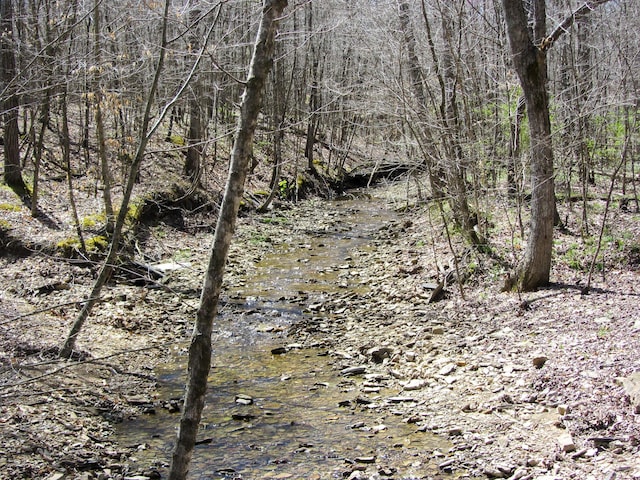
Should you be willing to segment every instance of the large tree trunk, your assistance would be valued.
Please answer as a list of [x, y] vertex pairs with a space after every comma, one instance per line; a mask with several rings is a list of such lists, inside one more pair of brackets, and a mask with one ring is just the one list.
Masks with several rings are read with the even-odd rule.
[[1, 77], [3, 87], [2, 98], [3, 96], [2, 106], [4, 125], [3, 133], [4, 153], [4, 170], [3, 177], [6, 184], [13, 189], [15, 193], [22, 197], [28, 194], [22, 175], [20, 161], [18, 119], [19, 99], [15, 91], [15, 86], [16, 65], [13, 36], [13, 6], [11, 0], [0, 0], [0, 43]]
[[[522, 0], [503, 0], [507, 29], [514, 65], [522, 87], [528, 114], [531, 144], [531, 216], [529, 236], [524, 258], [517, 271], [514, 286], [523, 291], [529, 291], [548, 284], [550, 276], [555, 206], [553, 170], [553, 156], [547, 87], [547, 68], [545, 51], [536, 46], [530, 36], [526, 15]], [[537, 20], [533, 25], [541, 25], [538, 16], [544, 16], [544, 1], [537, 0], [535, 13]], [[535, 33], [538, 37], [540, 33], [537, 28]]]
[[244, 192], [244, 183], [248, 171], [251, 149], [259, 113], [262, 106], [265, 81], [272, 64], [277, 21], [287, 4], [287, 0], [264, 0], [262, 16], [241, 106], [240, 118], [231, 157], [230, 170], [215, 232], [208, 266], [201, 295], [201, 302], [197, 314], [189, 352], [188, 375], [183, 413], [180, 422], [176, 447], [173, 453], [169, 480], [184, 480], [187, 475], [204, 404], [208, 377], [211, 361], [211, 344], [212, 324], [217, 312], [225, 264], [236, 222], [238, 209]]
[[[531, 143], [531, 216], [529, 237], [524, 257], [514, 277], [510, 277], [505, 285], [505, 289], [516, 287], [522, 291], [529, 291], [548, 284], [550, 276], [553, 239], [553, 229], [557, 214], [555, 200], [553, 174], [554, 163], [551, 136], [551, 128], [547, 87], [547, 71], [546, 52], [574, 23], [590, 13], [595, 8], [611, 0], [591, 0], [586, 2], [563, 20], [550, 35], [545, 36], [546, 11], [545, 0], [503, 0], [504, 12], [514, 66], [522, 87], [528, 114]], [[524, 2], [532, 7], [533, 29], [529, 30], [527, 17]]]

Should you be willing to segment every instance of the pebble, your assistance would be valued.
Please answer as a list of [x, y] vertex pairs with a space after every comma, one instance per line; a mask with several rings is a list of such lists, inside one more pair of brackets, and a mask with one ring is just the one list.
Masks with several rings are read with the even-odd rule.
[[446, 365], [439, 370], [438, 375], [442, 376], [446, 376], [450, 374], [454, 371], [456, 370], [456, 365], [455, 363], [451, 363]]
[[387, 400], [388, 402], [393, 403], [414, 402], [417, 400], [411, 397], [393, 396], [395, 397], [389, 397]]
[[359, 470], [352, 471], [348, 478], [350, 480], [366, 480], [368, 479], [367, 475], [363, 472]]
[[404, 384], [403, 389], [409, 391], [422, 389], [426, 384], [426, 381], [421, 379], [414, 379]]
[[237, 394], [235, 397], [235, 403], [242, 405], [249, 405], [253, 404], [253, 398], [250, 396], [242, 394]]
[[366, 367], [364, 366], [353, 366], [342, 369], [340, 373], [345, 376], [360, 375], [365, 373], [366, 371]]
[[355, 460], [356, 463], [369, 464], [375, 463], [377, 457], [373, 456], [362, 456], [360, 457], [356, 457]]
[[374, 363], [382, 363], [385, 359], [390, 358], [393, 353], [393, 349], [389, 347], [375, 347], [368, 350], [368, 354], [371, 358]]
[[544, 366], [548, 359], [548, 357], [544, 355], [538, 355], [533, 357], [532, 362], [535, 368], [541, 368]]
[[557, 441], [560, 447], [563, 452], [572, 452], [576, 450], [576, 446], [570, 433], [564, 433], [558, 437]]

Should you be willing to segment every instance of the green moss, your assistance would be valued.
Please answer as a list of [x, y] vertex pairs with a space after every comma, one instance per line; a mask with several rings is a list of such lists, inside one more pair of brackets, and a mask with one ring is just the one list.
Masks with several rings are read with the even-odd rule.
[[109, 242], [106, 236], [96, 236], [86, 239], [85, 244], [89, 252], [102, 252], [106, 250], [109, 244]]
[[11, 224], [7, 221], [3, 219], [0, 219], [0, 229], [3, 230], [9, 230], [13, 228]]
[[83, 229], [89, 229], [94, 227], [99, 224], [104, 224], [106, 221], [106, 213], [100, 213], [98, 214], [92, 214], [81, 219], [80, 223]]
[[[103, 252], [107, 249], [109, 242], [106, 236], [96, 236], [85, 239], [85, 245], [88, 253], [92, 253]], [[75, 237], [70, 237], [59, 241], [56, 245], [57, 249], [61, 250], [64, 254], [68, 256], [79, 250], [81, 246], [79, 240]]]
[[174, 135], [176, 134], [169, 136], [169, 140], [172, 144], [180, 146], [185, 146], [186, 144], [186, 139], [179, 135]]
[[144, 207], [146, 202], [144, 198], [139, 198], [130, 201], [128, 205], [127, 212], [125, 219], [125, 226], [129, 228], [133, 227], [137, 225], [143, 213]]
[[265, 243], [271, 243], [272, 241], [270, 237], [266, 235], [260, 234], [256, 234], [249, 239], [249, 243], [254, 244], [252, 245], [257, 245]]
[[21, 210], [21, 206], [16, 204], [6, 203], [0, 203], [0, 210], [5, 211], [11, 211], [15, 212]]

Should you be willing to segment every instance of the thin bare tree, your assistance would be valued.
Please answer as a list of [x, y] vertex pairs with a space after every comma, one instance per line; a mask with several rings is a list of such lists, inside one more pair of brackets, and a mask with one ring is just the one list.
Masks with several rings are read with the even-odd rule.
[[244, 189], [258, 116], [262, 107], [265, 82], [272, 65], [276, 29], [278, 20], [287, 4], [287, 0], [264, 0], [261, 19], [240, 108], [240, 116], [231, 157], [229, 173], [216, 227], [209, 261], [202, 290], [200, 304], [197, 313], [189, 351], [188, 372], [184, 407], [180, 422], [177, 441], [172, 457], [169, 480], [184, 480], [188, 472], [204, 404], [212, 352], [211, 340], [213, 320], [217, 314], [218, 304], [227, 257], [235, 227], [238, 212]]

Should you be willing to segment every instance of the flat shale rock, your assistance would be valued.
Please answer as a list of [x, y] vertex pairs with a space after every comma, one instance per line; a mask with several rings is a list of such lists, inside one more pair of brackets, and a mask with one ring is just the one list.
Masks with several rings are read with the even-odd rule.
[[622, 384], [625, 390], [625, 392], [629, 397], [631, 404], [633, 410], [635, 414], [640, 414], [640, 371], [634, 372], [627, 377], [622, 379]]

